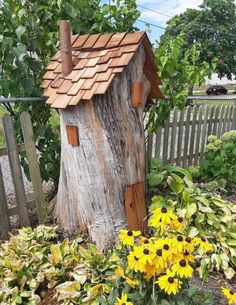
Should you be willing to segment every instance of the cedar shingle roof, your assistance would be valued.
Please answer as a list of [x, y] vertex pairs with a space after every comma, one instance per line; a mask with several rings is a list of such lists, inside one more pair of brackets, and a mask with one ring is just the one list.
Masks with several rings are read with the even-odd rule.
[[161, 84], [160, 80], [157, 76], [158, 69], [156, 65], [151, 45], [144, 31], [134, 33], [98, 34], [88, 35], [76, 35], [72, 36], [72, 46], [73, 68], [72, 72], [64, 78], [61, 73], [61, 61], [60, 50], [55, 54], [46, 68], [46, 72], [43, 77], [43, 82], [41, 86], [45, 91], [44, 96], [48, 97], [46, 103], [54, 108], [65, 108], [71, 105], [76, 105], [82, 100], [90, 100], [96, 95], [105, 94], [116, 74], [121, 73], [130, 62], [140, 45], [144, 45], [146, 56], [146, 60], [144, 68], [144, 73], [151, 83], [152, 87], [151, 91], [150, 98], [164, 98], [158, 86]]

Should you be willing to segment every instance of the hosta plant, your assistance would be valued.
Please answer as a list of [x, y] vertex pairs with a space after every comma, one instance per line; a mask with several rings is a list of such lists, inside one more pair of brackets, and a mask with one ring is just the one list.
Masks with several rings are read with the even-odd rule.
[[205, 149], [203, 158], [200, 163], [200, 174], [203, 180], [207, 181], [222, 178], [226, 180], [228, 184], [236, 183], [236, 130], [232, 130], [223, 134], [219, 140], [216, 136], [212, 135], [208, 137], [208, 144]]

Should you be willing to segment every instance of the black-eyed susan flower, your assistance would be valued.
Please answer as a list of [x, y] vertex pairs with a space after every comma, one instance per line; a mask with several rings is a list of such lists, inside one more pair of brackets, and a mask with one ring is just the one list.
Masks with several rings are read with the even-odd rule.
[[208, 252], [212, 252], [213, 250], [213, 246], [207, 241], [205, 237], [199, 238], [200, 237], [196, 237], [195, 239], [194, 237], [194, 244], [197, 246], [199, 246], [199, 250], [200, 254], [202, 252], [206, 254]]
[[177, 237], [172, 239], [172, 243], [173, 247], [177, 250], [178, 253], [182, 253], [184, 250], [184, 246], [185, 242], [184, 241], [184, 237], [182, 235], [178, 235]]
[[130, 251], [128, 256], [127, 257], [128, 263], [128, 267], [130, 270], [134, 270], [136, 272], [141, 271], [139, 272], [144, 272], [144, 266], [140, 261], [139, 257], [137, 257], [135, 252], [134, 251]]
[[149, 225], [150, 223], [150, 226], [154, 227], [160, 230], [160, 232], [162, 235], [165, 228], [165, 227], [175, 220], [177, 217], [173, 212], [169, 211], [168, 211], [166, 207], [161, 207], [163, 208], [158, 208], [154, 210], [150, 218]]
[[119, 236], [119, 238], [123, 244], [123, 245], [127, 245], [132, 246], [134, 245], [134, 241], [136, 237], [137, 237], [142, 233], [139, 231], [123, 230], [121, 230], [121, 232]]
[[156, 269], [159, 270], [163, 270], [161, 269], [167, 268], [167, 262], [166, 258], [164, 258], [163, 254], [163, 250], [161, 249], [157, 249], [154, 257], [153, 258], [153, 264], [154, 264]]
[[117, 303], [116, 301], [115, 305], [133, 305], [133, 303], [128, 301], [127, 300], [128, 296], [127, 298], [127, 294], [123, 293], [122, 294], [121, 298], [117, 298], [119, 297], [115, 298], [117, 299]]
[[233, 304], [234, 302], [236, 305], [236, 292], [234, 292], [234, 291], [227, 288], [221, 288], [222, 293], [224, 294], [227, 299], [229, 304]]
[[170, 229], [175, 231], [180, 232], [184, 229], [185, 225], [184, 220], [182, 217], [179, 217], [175, 219], [170, 223]]
[[182, 282], [176, 278], [174, 272], [172, 272], [169, 270], [168, 269], [166, 275], [161, 276], [156, 283], [158, 284], [161, 289], [165, 291], [168, 295], [172, 294], [176, 295], [179, 291], [180, 287], [181, 289]]
[[187, 251], [186, 250], [183, 254], [183, 259], [188, 263], [194, 263], [195, 262], [195, 258], [194, 255]]
[[194, 239], [190, 238], [191, 237], [186, 237], [184, 241], [184, 251], [190, 252], [191, 253], [193, 252], [195, 248], [195, 244]]
[[177, 263], [173, 265], [171, 270], [181, 277], [183, 277], [187, 278], [192, 277], [193, 269], [183, 258], [182, 260], [181, 260]]
[[140, 263], [144, 266], [148, 263], [152, 265], [152, 262], [155, 255], [155, 249], [154, 245], [150, 244], [145, 244], [136, 248], [134, 252], [137, 258], [139, 258]]

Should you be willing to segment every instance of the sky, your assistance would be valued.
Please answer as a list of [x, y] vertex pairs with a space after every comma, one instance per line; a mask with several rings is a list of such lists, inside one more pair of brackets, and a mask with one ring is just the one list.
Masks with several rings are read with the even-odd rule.
[[[197, 8], [202, 2], [202, 0], [145, 0], [137, 0], [138, 9], [141, 11], [141, 15], [139, 19], [143, 21], [146, 21], [161, 27], [165, 27], [168, 20], [173, 16], [184, 12], [188, 8]], [[159, 29], [153, 26], [151, 26], [152, 31], [150, 35], [150, 40], [154, 41], [160, 37], [164, 32], [164, 29]], [[138, 21], [135, 25], [142, 30], [145, 30], [145, 24]], [[156, 13], [155, 11], [160, 12], [160, 14]], [[149, 10], [145, 9], [146, 8], [151, 9]], [[153, 11], [149, 11], [151, 10], [155, 10]]]

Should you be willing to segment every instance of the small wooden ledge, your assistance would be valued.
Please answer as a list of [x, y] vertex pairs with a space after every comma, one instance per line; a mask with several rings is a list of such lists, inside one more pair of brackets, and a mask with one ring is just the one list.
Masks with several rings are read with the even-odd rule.
[[69, 144], [70, 144], [74, 146], [78, 146], [80, 145], [79, 142], [78, 127], [76, 126], [67, 125], [66, 128], [68, 143]]
[[132, 82], [131, 93], [131, 105], [133, 108], [137, 108], [144, 105], [144, 82]]

